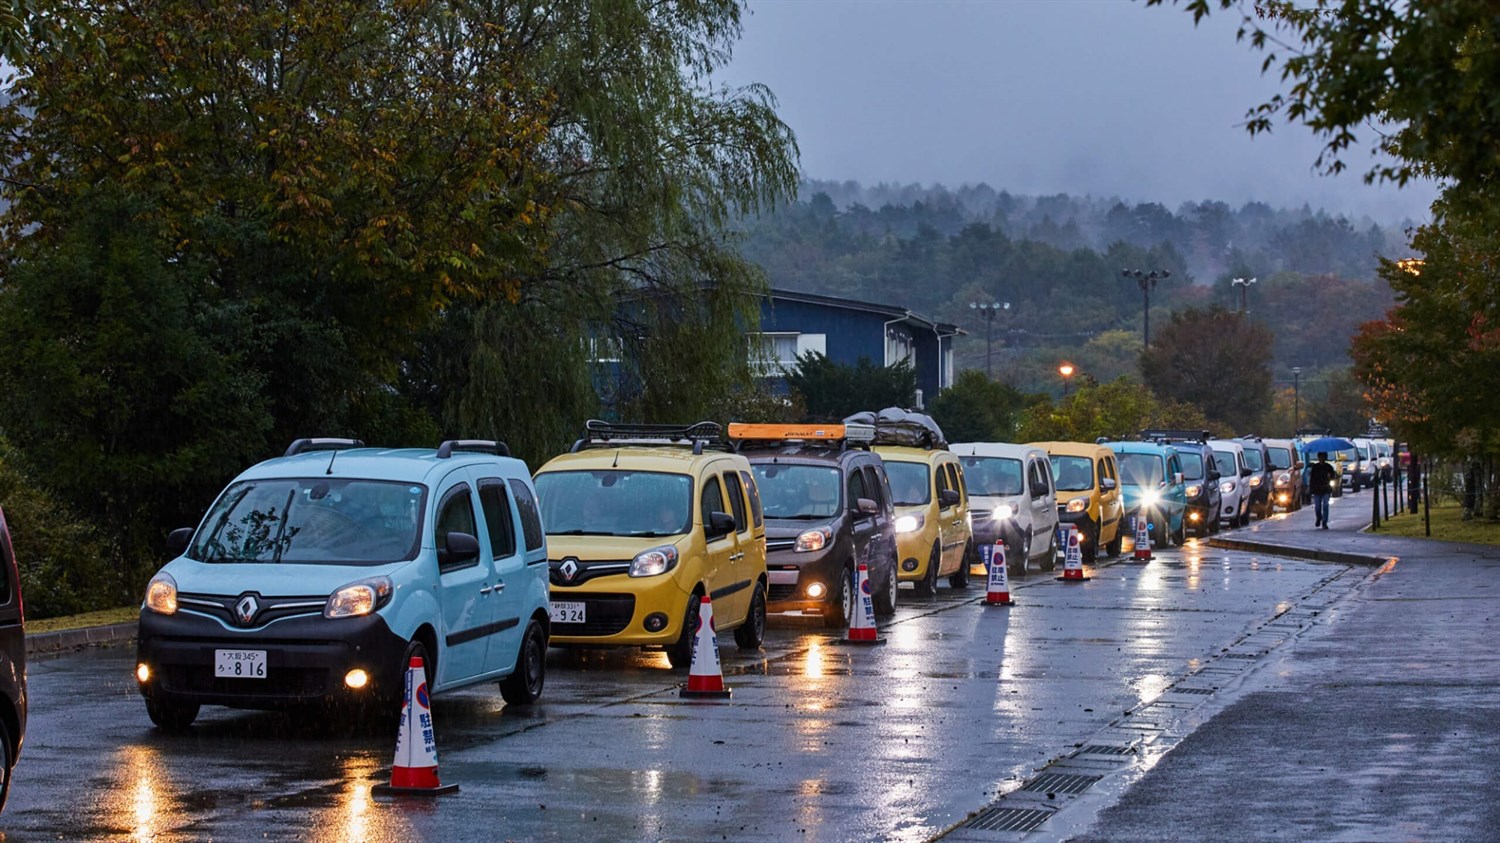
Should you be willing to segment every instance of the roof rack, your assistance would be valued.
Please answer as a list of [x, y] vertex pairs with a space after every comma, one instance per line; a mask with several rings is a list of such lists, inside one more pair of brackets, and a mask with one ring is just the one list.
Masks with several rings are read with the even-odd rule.
[[679, 446], [691, 443], [694, 455], [701, 454], [707, 445], [724, 450], [732, 450], [722, 439], [722, 427], [715, 422], [703, 421], [688, 426], [647, 424], [631, 424], [613, 423], [595, 419], [586, 422], [583, 438], [576, 441], [570, 450], [576, 452], [592, 447], [618, 447], [623, 445], [642, 446]]
[[1205, 443], [1213, 437], [1210, 430], [1164, 429], [1146, 429], [1139, 432], [1142, 440], [1150, 441], [1155, 440], [1165, 442], [1200, 442]]
[[799, 441], [805, 444], [827, 443], [830, 448], [836, 446], [842, 450], [856, 444], [868, 448], [876, 437], [876, 428], [872, 425], [856, 423], [828, 424], [775, 424], [731, 423], [728, 429], [729, 438], [741, 444], [748, 441], [765, 442]]
[[1296, 429], [1295, 434], [1296, 437], [1309, 436], [1326, 436], [1330, 435], [1330, 429], [1322, 427], [1301, 427]]
[[365, 442], [357, 439], [324, 437], [320, 438], [300, 438], [293, 441], [282, 456], [288, 457], [303, 453], [318, 451], [338, 450], [365, 447]]
[[449, 459], [455, 451], [466, 452], [489, 453], [504, 457], [510, 457], [512, 452], [504, 442], [494, 440], [465, 439], [467, 440], [445, 440], [439, 446], [435, 456], [440, 459]]

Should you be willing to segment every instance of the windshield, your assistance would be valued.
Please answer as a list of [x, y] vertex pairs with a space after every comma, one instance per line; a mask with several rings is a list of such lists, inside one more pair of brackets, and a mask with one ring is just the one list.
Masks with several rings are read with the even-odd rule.
[[1221, 476], [1226, 477], [1239, 477], [1239, 471], [1236, 465], [1234, 452], [1215, 450], [1213, 453], [1215, 463]]
[[1050, 460], [1057, 491], [1082, 491], [1092, 489], [1094, 485], [1093, 478], [1093, 464], [1091, 458], [1071, 456], [1051, 456]]
[[765, 518], [780, 519], [828, 519], [839, 513], [841, 505], [840, 496], [841, 488], [839, 469], [821, 466], [756, 463], [752, 467], [762, 499]]
[[1162, 459], [1158, 455], [1146, 454], [1123, 453], [1116, 455], [1122, 484], [1140, 487], [1155, 487], [1161, 484], [1163, 477]]
[[291, 478], [239, 482], [231, 485], [214, 505], [188, 556], [207, 563], [257, 563], [375, 565], [413, 559], [418, 549], [427, 488], [417, 484], [347, 479]]
[[1182, 451], [1180, 457], [1184, 479], [1190, 481], [1204, 479], [1204, 461], [1201, 453], [1189, 451]]
[[1245, 464], [1253, 471], [1258, 472], [1264, 469], [1263, 455], [1260, 450], [1253, 448], [1246, 448], [1244, 451]]
[[1021, 494], [1024, 488], [1021, 463], [1019, 459], [969, 456], [961, 458], [969, 495], [996, 496], [1012, 496]]
[[1268, 449], [1269, 460], [1272, 468], [1278, 470], [1291, 469], [1292, 461], [1290, 449], [1273, 447]]
[[885, 466], [891, 488], [893, 503], [900, 506], [924, 505], [930, 502], [931, 494], [928, 465], [921, 463], [900, 462], [887, 460]]
[[600, 470], [547, 472], [537, 475], [535, 482], [548, 535], [595, 535], [648, 537], [681, 535], [690, 531], [693, 480], [688, 475], [615, 469]]

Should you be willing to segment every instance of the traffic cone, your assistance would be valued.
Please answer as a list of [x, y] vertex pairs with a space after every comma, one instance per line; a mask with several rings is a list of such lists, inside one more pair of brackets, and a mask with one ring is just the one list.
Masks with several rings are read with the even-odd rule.
[[733, 693], [724, 686], [710, 597], [706, 595], [701, 598], [696, 622], [694, 647], [692, 652], [688, 682], [680, 691], [680, 697], [700, 699], [729, 699]]
[[1152, 555], [1149, 522], [1145, 516], [1135, 516], [1135, 544], [1132, 562], [1148, 562], [1154, 559]]
[[439, 780], [433, 726], [423, 659], [414, 655], [410, 660], [405, 680], [405, 689], [390, 785], [375, 785], [371, 793], [378, 795], [411, 795], [430, 796], [459, 791], [458, 784], [442, 785]]
[[839, 643], [855, 645], [882, 645], [886, 643], [886, 639], [878, 637], [873, 608], [873, 602], [866, 563], [858, 564], [855, 585], [855, 604], [852, 618], [844, 638]]
[[1008, 571], [1005, 555], [1004, 545], [1002, 541], [995, 541], [988, 563], [988, 580], [984, 606], [1010, 606], [1015, 604], [1010, 596], [1008, 581]]
[[1079, 529], [1074, 525], [1066, 525], [1067, 535], [1064, 574], [1056, 579], [1068, 582], [1082, 582], [1092, 579], [1084, 575], [1082, 560], [1082, 553]]

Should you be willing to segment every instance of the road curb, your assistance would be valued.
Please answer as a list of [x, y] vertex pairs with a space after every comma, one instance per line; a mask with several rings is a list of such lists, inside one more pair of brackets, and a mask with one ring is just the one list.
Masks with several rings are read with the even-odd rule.
[[1226, 539], [1214, 538], [1208, 540], [1207, 544], [1214, 548], [1247, 552], [1256, 552], [1317, 561], [1370, 566], [1379, 566], [1387, 564], [1392, 557], [1303, 547], [1262, 541], [1251, 541], [1240, 539]]
[[137, 631], [137, 621], [131, 621], [122, 623], [100, 626], [31, 634], [26, 635], [26, 647], [28, 655], [67, 652], [105, 644], [131, 641], [135, 639]]

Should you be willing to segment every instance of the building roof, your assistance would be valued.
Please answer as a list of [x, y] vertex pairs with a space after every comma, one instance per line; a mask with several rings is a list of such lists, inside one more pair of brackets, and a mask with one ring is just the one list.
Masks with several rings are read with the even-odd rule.
[[767, 297], [772, 300], [783, 300], [870, 313], [886, 317], [888, 321], [900, 322], [925, 330], [933, 330], [940, 336], [968, 335], [967, 332], [950, 323], [937, 322], [915, 313], [904, 307], [773, 288], [768, 291]]

